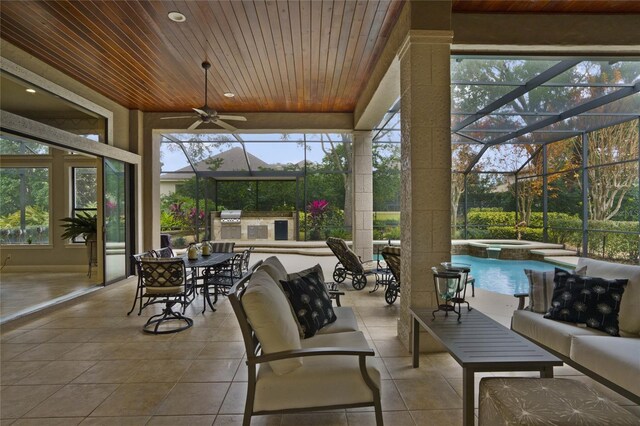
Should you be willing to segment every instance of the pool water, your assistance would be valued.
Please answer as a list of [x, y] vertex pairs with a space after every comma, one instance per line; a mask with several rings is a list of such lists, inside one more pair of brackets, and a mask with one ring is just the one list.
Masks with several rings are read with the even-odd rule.
[[475, 287], [484, 289], [504, 294], [527, 293], [529, 289], [528, 279], [524, 273], [524, 269], [544, 270], [554, 270], [555, 265], [545, 262], [529, 260], [506, 260], [483, 258], [465, 255], [452, 255], [452, 262], [457, 263], [462, 263], [471, 265], [471, 274], [475, 279]]

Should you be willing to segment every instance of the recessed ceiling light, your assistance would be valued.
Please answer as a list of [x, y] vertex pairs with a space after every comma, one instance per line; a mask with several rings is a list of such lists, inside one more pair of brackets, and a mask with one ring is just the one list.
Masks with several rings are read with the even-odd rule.
[[174, 11], [168, 13], [168, 18], [175, 22], [184, 22], [186, 21], [186, 17], [182, 13]]
[[31, 88], [29, 88], [25, 90], [27, 91], [26, 92], [34, 94], [32, 93], [36, 93], [36, 90]]
[[232, 92], [225, 92], [224, 95], [226, 97], [231, 98], [235, 97], [235, 94]]

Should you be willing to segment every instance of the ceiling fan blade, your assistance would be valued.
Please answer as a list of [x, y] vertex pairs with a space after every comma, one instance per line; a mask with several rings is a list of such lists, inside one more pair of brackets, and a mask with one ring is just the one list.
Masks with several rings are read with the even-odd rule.
[[187, 128], [187, 130], [195, 130], [199, 125], [203, 123], [203, 121], [201, 120], [196, 120], [192, 125]]
[[233, 126], [221, 120], [217, 119], [213, 123], [223, 128], [232, 132], [234, 132], [238, 129]]
[[243, 116], [229, 115], [218, 115], [217, 117], [220, 119], [226, 120], [237, 121], [245, 121], [246, 123], [247, 119]]
[[191, 108], [200, 115], [206, 116], [210, 115], [207, 112], [202, 109], [196, 108]]
[[181, 119], [188, 118], [192, 119], [194, 117], [192, 116], [174, 116], [170, 117], [163, 117], [159, 118], [162, 120], [173, 119]]

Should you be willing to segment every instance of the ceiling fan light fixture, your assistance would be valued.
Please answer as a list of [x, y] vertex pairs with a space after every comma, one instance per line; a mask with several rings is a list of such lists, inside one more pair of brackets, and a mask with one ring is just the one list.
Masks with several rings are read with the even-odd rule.
[[181, 13], [176, 11], [171, 11], [173, 12], [169, 12], [167, 16], [168, 16], [169, 19], [175, 22], [181, 23], [186, 21], [186, 17], [185, 15]]
[[228, 98], [232, 98], [235, 97], [235, 93], [231, 92], [224, 92], [224, 94], [223, 95]]
[[27, 92], [32, 94], [36, 93], [36, 90], [31, 88], [27, 88], [26, 91]]

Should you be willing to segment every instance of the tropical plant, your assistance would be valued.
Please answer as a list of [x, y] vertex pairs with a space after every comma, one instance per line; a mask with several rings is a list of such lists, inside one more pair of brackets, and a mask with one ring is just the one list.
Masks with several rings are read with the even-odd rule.
[[74, 239], [82, 235], [86, 239], [91, 234], [97, 234], [97, 215], [82, 211], [75, 217], [67, 217], [60, 220], [65, 223], [61, 225], [65, 230], [61, 237], [63, 239]]

